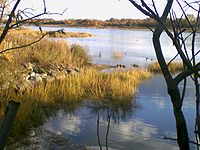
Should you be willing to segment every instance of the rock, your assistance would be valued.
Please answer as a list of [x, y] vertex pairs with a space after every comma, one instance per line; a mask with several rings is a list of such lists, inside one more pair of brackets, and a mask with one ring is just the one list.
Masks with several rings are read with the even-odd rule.
[[30, 131], [30, 137], [34, 137], [36, 134], [34, 130]]
[[119, 68], [125, 68], [125, 65], [119, 64], [117, 64], [116, 67]]
[[139, 67], [139, 65], [133, 64], [130, 65], [133, 67]]
[[[68, 74], [76, 75], [81, 71], [77, 68], [73, 68], [65, 67], [64, 69], [64, 65], [61, 64], [60, 67], [62, 71], [57, 71], [49, 69], [50, 70], [46, 71], [42, 68], [40, 67], [36, 67], [31, 63], [26, 63], [25, 65], [26, 69], [27, 69], [23, 75], [22, 73], [23, 79], [24, 80], [17, 83], [18, 84], [13, 84], [14, 90], [17, 93], [25, 93], [29, 88], [30, 90], [36, 88], [41, 82], [45, 83], [54, 81], [55, 80], [64, 80]], [[2, 88], [6, 89], [10, 87], [9, 82], [8, 84], [0, 85], [0, 88]], [[32, 70], [30, 71], [26, 71], [28, 70]]]
[[31, 76], [35, 76], [35, 72], [31, 72], [30, 75]]
[[37, 74], [35, 75], [36, 79], [35, 81], [38, 82], [42, 82], [42, 76], [41, 78], [40, 74]]
[[35, 81], [36, 79], [36, 77], [35, 76], [31, 76], [27, 79], [30, 80]]
[[40, 74], [45, 73], [45, 72], [44, 68], [40, 67], [34, 67], [33, 70], [35, 73], [39, 73]]
[[59, 71], [63, 71], [65, 69], [61, 66], [59, 66], [57, 67]]
[[46, 71], [47, 75], [48, 76], [52, 76], [52, 70], [50, 69]]
[[56, 132], [56, 135], [60, 135], [59, 136], [63, 134], [61, 133], [63, 132], [60, 131]]

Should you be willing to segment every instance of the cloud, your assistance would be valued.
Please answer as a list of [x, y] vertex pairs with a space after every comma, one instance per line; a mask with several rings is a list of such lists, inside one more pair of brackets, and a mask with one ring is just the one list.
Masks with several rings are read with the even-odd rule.
[[54, 118], [51, 120], [50, 120], [45, 124], [44, 125], [44, 129], [48, 130], [54, 133], [58, 133], [60, 134], [64, 133], [73, 134], [78, 134], [80, 131], [80, 127], [81, 121], [80, 117], [73, 115], [67, 115], [63, 117], [62, 111], [59, 116], [58, 114], [58, 117]]

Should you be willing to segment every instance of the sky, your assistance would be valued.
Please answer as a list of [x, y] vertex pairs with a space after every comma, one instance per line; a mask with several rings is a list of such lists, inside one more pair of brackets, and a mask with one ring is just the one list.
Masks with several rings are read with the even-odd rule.
[[[61, 16], [59, 15], [55, 15], [45, 16], [48, 18], [52, 18], [57, 20], [68, 19], [95, 19], [106, 20], [112, 18], [116, 18], [120, 19], [125, 18], [139, 19], [143, 19], [147, 17], [144, 15], [139, 11], [127, 0], [46, 0], [46, 2], [47, 10], [51, 12], [52, 13], [62, 13], [67, 7], [67, 11]], [[19, 9], [30, 8], [32, 8], [38, 11], [38, 12], [42, 12], [43, 6], [43, 1], [41, 0], [22, 0], [19, 6]], [[155, 0], [156, 5], [158, 9], [158, 12], [161, 13], [167, 0]], [[179, 9], [176, 5], [174, 9], [181, 13], [180, 7]], [[152, 0], [146, 0], [147, 2]]]

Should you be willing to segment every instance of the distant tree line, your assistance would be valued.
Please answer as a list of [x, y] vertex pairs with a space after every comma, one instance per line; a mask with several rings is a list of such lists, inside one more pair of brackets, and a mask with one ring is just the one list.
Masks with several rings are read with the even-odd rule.
[[[106, 27], [113, 27], [126, 28], [145, 27], [149, 28], [153, 28], [155, 27], [157, 23], [154, 19], [150, 18], [142, 19], [119, 19], [111, 18], [111, 19], [103, 21], [102, 20], [92, 19], [69, 19], [63, 20], [45, 19], [37, 19], [31, 20], [27, 23], [33, 24], [37, 24], [38, 23], [41, 25], [61, 25], [71, 27], [97, 27], [101, 28]], [[180, 20], [180, 26], [182, 27], [189, 28], [190, 25], [189, 25], [187, 20], [182, 18]], [[194, 16], [191, 14], [189, 14], [188, 17], [190, 19], [191, 25], [194, 21], [195, 22]], [[171, 26], [170, 19], [167, 19], [166, 21], [166, 25], [169, 27]]]

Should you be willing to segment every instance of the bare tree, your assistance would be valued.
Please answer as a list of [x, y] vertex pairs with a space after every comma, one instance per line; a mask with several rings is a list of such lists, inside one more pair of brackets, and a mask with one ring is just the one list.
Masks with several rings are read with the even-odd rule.
[[[46, 15], [61, 15], [68, 9], [66, 9], [61, 13], [52, 13], [47, 11], [46, 4], [46, 0], [41, 0], [41, 1], [43, 4], [43, 11], [37, 14], [35, 14], [34, 10], [31, 8], [24, 8], [23, 10], [17, 9], [21, 1], [22, 0], [10, 0], [12, 1], [4, 0], [0, 0], [0, 22], [2, 22], [3, 16], [4, 16], [6, 11], [7, 11], [10, 4], [14, 3], [13, 7], [9, 13], [7, 14], [8, 18], [6, 21], [5, 26], [2, 33], [0, 35], [0, 45], [8, 33], [8, 31], [14, 28], [19, 27], [25, 23], [26, 23], [31, 20]], [[46, 35], [52, 34], [54, 32], [60, 32], [63, 30], [59, 30], [47, 32], [43, 34], [42, 31], [41, 27], [37, 24], [36, 24], [41, 32], [41, 37], [40, 37], [36, 40], [32, 42], [27, 44], [28, 45], [23, 45], [6, 49], [0, 51], [0, 54], [5, 52], [8, 51], [26, 47], [36, 43], [43, 39]]]
[[8, 10], [9, 4], [7, 0], [0, 0], [0, 21], [1, 23], [3, 19], [7, 10]]
[[[199, 29], [199, 25], [200, 1], [196, 1], [194, 0], [189, 2], [184, 0], [170, 0], [166, 1], [166, 4], [162, 15], [159, 15], [156, 5], [154, 0], [150, 0], [150, 4], [142, 0], [137, 1], [129, 0], [134, 6], [144, 14], [149, 17], [154, 19], [157, 23], [155, 29], [150, 29], [153, 33], [153, 43], [158, 62], [160, 66], [165, 80], [167, 85], [168, 90], [168, 94], [170, 95], [173, 106], [173, 110], [176, 122], [177, 136], [177, 140], [180, 150], [189, 150], [190, 148], [189, 142], [197, 145], [197, 150], [199, 147], [198, 140], [200, 136], [200, 126], [199, 103], [199, 80], [200, 75], [198, 71], [200, 70], [200, 62], [198, 62], [196, 58], [197, 58], [200, 51], [196, 49], [195, 44], [196, 34]], [[195, 124], [196, 142], [190, 140], [188, 134], [187, 126], [186, 121], [184, 115], [182, 111], [183, 102], [185, 94], [187, 82], [187, 77], [191, 77], [194, 82], [195, 87], [196, 91], [196, 120]], [[166, 32], [168, 36], [171, 40], [175, 48], [176, 48], [177, 54], [168, 64], [163, 53], [162, 44], [160, 41], [161, 33]], [[178, 57], [183, 61], [184, 70], [176, 75], [177, 76], [173, 77], [168, 67], [171, 62]], [[177, 3], [182, 11], [182, 15], [178, 18], [175, 11], [173, 9], [173, 3]], [[186, 13], [189, 9], [196, 14], [195, 20], [191, 21]], [[181, 26], [181, 22], [185, 19], [189, 28], [185, 28], [184, 26]], [[166, 24], [168, 17], [170, 18], [171, 25], [170, 29]], [[182, 91], [178, 86], [182, 81], [184, 86]], [[191, 43], [191, 48], [186, 47], [186, 41]]]

